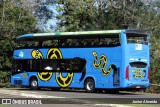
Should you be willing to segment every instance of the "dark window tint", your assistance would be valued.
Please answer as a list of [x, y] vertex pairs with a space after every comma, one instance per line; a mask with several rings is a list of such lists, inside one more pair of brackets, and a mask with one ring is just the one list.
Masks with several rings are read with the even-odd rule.
[[81, 58], [75, 58], [71, 59], [34, 59], [16, 60], [14, 61], [13, 65], [12, 69], [13, 68], [12, 72], [16, 72], [31, 71], [37, 72], [42, 71], [58, 71], [56, 70], [61, 71], [67, 72], [70, 71], [79, 72], [83, 70], [86, 64], [86, 60]]
[[144, 44], [148, 44], [147, 35], [140, 35], [136, 34], [138, 35], [134, 34], [127, 34], [127, 43], [133, 43]]
[[147, 63], [141, 62], [134, 62], [130, 63], [131, 67], [142, 68], [146, 68], [147, 67]]
[[37, 41], [34, 42], [34, 41], [23, 42], [18, 46], [22, 47], [26, 47], [24, 48], [31, 47], [42, 47], [40, 48], [47, 47], [65, 47], [63, 48], [68, 47], [113, 47], [120, 46], [120, 37], [117, 33], [117, 35], [96, 35], [89, 37], [78, 38], [79, 37], [75, 38], [66, 38], [50, 40], [40, 41], [39, 42]]

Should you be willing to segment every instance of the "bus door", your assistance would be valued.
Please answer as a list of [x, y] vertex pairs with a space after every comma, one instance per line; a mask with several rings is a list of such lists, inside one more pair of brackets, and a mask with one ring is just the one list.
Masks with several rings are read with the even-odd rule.
[[119, 86], [119, 84], [120, 80], [118, 79], [120, 79], [119, 76], [120, 75], [119, 68], [117, 68], [113, 70], [113, 85], [115, 86]]

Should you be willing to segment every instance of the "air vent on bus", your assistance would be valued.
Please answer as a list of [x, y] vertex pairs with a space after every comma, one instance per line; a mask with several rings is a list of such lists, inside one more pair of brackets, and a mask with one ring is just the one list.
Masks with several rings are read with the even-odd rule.
[[130, 65], [131, 67], [142, 68], [146, 68], [147, 64], [148, 63], [140, 62], [131, 62]]

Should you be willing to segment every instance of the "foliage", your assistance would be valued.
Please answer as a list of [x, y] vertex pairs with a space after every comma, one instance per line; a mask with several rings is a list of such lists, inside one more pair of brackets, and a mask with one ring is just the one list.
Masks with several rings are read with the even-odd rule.
[[58, 11], [59, 13], [63, 13], [57, 16], [57, 18], [59, 21], [57, 29], [64, 31], [77, 31], [86, 30], [90, 30], [95, 27], [94, 20], [96, 20], [93, 14], [95, 14], [96, 10], [96, 9], [93, 5], [93, 0], [89, 0], [85, 1], [81, 0], [78, 1], [74, 0], [58, 0], [58, 5], [59, 3]]
[[139, 17], [136, 18], [137, 22], [137, 25], [133, 25], [135, 28], [148, 31], [148, 32], [150, 35], [150, 54], [151, 60], [150, 58], [151, 64], [151, 80], [150, 82], [155, 84], [159, 84], [160, 82], [160, 68], [159, 63], [160, 65], [160, 59], [159, 61], [160, 57], [159, 55], [160, 51], [160, 33], [159, 35], [160, 27], [160, 23], [159, 18], [160, 20], [160, 10], [159, 12], [160, 8], [160, 2], [158, 1], [156, 2], [152, 2], [144, 7], [144, 9], [140, 11]]
[[5, 71], [0, 71], [0, 87], [10, 87], [10, 72], [7, 71], [3, 72]]
[[56, 19], [55, 20], [56, 14], [56, 13], [54, 9], [55, 9], [57, 2], [57, 0], [36, 0], [35, 3], [36, 4], [38, 5], [34, 5], [34, 14], [38, 21], [37, 25], [38, 29], [42, 32], [49, 32], [49, 29], [53, 29], [54, 27], [54, 25], [50, 22], [54, 22]]
[[127, 29], [130, 25], [131, 23], [135, 23], [135, 19], [134, 17], [142, 7], [143, 5], [143, 3], [138, 0], [131, 0], [133, 1], [123, 0], [116, 1], [108, 0], [78, 0], [80, 1], [72, 0], [58, 0], [58, 12], [60, 13], [57, 17], [58, 20], [59, 18], [59, 22], [57, 28], [58, 30], [67, 31], [72, 31], [91, 30], [96, 30], [123, 29]]
[[155, 83], [156, 84], [160, 83], [160, 65], [159, 67], [160, 59], [159, 61], [160, 57], [159, 55], [160, 51], [160, 33], [159, 35], [160, 27], [160, 1], [156, 1], [128, 0], [78, 0], [80, 1], [74, 0], [58, 0], [58, 10], [59, 14], [56, 18], [60, 21], [57, 24], [57, 29], [61, 31], [73, 31], [94, 30], [99, 30], [120, 29], [134, 29], [145, 30], [151, 35], [150, 38], [150, 42], [151, 68], [151, 83]]
[[13, 51], [15, 44], [15, 40], [16, 36], [21, 35], [26, 33], [30, 33], [38, 31], [36, 29], [36, 20], [34, 16], [33, 16], [31, 11], [25, 9], [21, 4], [21, 1], [23, 0], [7, 0], [5, 1], [1, 1], [0, 4], [0, 70], [5, 71], [9, 71], [11, 66], [11, 60], [13, 52]]

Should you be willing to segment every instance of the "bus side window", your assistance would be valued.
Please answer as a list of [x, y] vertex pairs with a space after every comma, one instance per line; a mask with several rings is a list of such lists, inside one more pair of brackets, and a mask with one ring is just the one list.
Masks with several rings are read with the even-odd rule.
[[15, 70], [19, 72], [22, 71], [22, 62], [23, 61], [19, 60], [17, 62], [17, 70]]
[[41, 40], [39, 43], [40, 48], [42, 46], [43, 42]]
[[50, 62], [50, 66], [54, 69], [52, 70], [56, 70], [58, 65], [57, 63], [57, 59], [51, 59]]
[[101, 37], [99, 44], [97, 45], [102, 46], [105, 42], [106, 41], [102, 38]]
[[99, 43], [99, 39], [97, 38], [98, 39], [93, 39], [92, 43], [91, 41], [91, 46], [97, 46]]
[[27, 60], [23, 60], [22, 63], [22, 71], [27, 71], [27, 70], [28, 66], [27, 68], [28, 62]]
[[28, 63], [28, 70], [32, 70], [31, 71], [33, 70], [32, 66], [33, 68], [32, 64], [32, 60], [29, 60]]
[[82, 40], [82, 45], [85, 46], [87, 45], [87, 41], [85, 40], [86, 39]]

